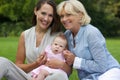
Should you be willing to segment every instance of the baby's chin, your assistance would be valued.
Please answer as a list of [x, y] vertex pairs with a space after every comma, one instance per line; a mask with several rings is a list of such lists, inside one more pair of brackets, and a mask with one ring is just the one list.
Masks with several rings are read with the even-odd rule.
[[56, 54], [61, 53], [57, 50], [54, 50], [55, 55]]

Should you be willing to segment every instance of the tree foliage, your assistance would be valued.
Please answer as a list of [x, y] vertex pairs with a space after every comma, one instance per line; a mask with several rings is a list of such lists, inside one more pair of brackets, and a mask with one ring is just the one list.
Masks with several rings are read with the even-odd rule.
[[115, 36], [119, 36], [120, 34], [120, 26], [119, 28], [120, 22], [120, 16], [119, 18], [120, 13], [117, 11], [120, 11], [120, 1], [118, 0], [106, 0], [108, 1], [104, 0], [92, 0], [92, 3], [91, 0], [80, 0], [85, 6], [89, 15], [91, 16], [92, 20], [92, 22], [90, 22], [101, 30], [101, 31], [104, 35], [105, 36], [110, 36], [108, 37]]
[[[0, 3], [0, 25], [2, 28], [0, 30], [1, 33], [0, 34], [2, 37], [3, 33], [9, 35], [11, 35], [12, 32], [13, 36], [16, 36], [20, 34], [20, 32], [26, 29], [31, 25], [31, 21], [30, 20], [32, 19], [33, 9], [35, 4], [37, 0], [1, 0]], [[18, 34], [16, 34], [16, 31], [18, 31]], [[18, 30], [19, 29], [21, 30]]]
[[[34, 7], [36, 3], [39, 0], [1, 0], [0, 3], [0, 32], [0, 36], [4, 36], [8, 35], [13, 36], [19, 36], [19, 35], [21, 32], [22, 31], [30, 27], [31, 27], [31, 23]], [[120, 34], [120, 26], [119, 28], [120, 22], [120, 1], [118, 0], [91, 0], [80, 0], [85, 6], [86, 9], [89, 15], [91, 16], [92, 20], [91, 24], [92, 24], [100, 29], [102, 33], [106, 36], [119, 36]], [[55, 1], [58, 5], [62, 0], [55, 0]]]

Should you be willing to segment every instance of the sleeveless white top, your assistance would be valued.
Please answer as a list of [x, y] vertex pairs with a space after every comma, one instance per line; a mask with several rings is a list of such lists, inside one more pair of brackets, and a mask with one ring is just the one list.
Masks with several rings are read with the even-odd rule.
[[26, 61], [27, 63], [31, 63], [35, 61], [37, 58], [42, 52], [43, 50], [44, 52], [45, 47], [50, 44], [51, 44], [54, 38], [55, 38], [57, 34], [54, 34], [50, 35], [50, 33], [51, 29], [48, 29], [48, 30], [44, 36], [39, 46], [36, 48], [36, 40], [35, 27], [33, 27], [29, 29], [24, 32], [25, 34], [25, 41], [26, 55]]

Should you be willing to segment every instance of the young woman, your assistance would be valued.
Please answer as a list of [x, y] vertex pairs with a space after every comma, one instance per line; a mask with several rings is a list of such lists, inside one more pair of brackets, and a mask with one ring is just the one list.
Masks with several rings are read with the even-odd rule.
[[[47, 61], [47, 59], [45, 55], [41, 55], [42, 52], [46, 46], [47, 45], [51, 43], [56, 36], [60, 30], [59, 24], [59, 20], [58, 16], [56, 12], [56, 6], [53, 0], [39, 0], [37, 4], [34, 9], [34, 13], [33, 24], [34, 24], [30, 29], [23, 31], [20, 37], [18, 47], [15, 64], [8, 60], [8, 59], [1, 57], [0, 58], [0, 80], [3, 76], [5, 77], [9, 80], [31, 80], [31, 77], [29, 76], [29, 72], [34, 69], [43, 64]], [[65, 72], [70, 73], [70, 67], [65, 63], [59, 60], [49, 60], [51, 61], [47, 62], [47, 65], [51, 65], [49, 66], [56, 68], [60, 68], [65, 71]], [[45, 79], [47, 80], [51, 80], [58, 79], [56, 80], [62, 79], [60, 80], [65, 80], [65, 76], [61, 73], [59, 72], [52, 75], [50, 75]], [[27, 64], [25, 64], [25, 59], [26, 61]], [[61, 65], [62, 63], [62, 67]]]

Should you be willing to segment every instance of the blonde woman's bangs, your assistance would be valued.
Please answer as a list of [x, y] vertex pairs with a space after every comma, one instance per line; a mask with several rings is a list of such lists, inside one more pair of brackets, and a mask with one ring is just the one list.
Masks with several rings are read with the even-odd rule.
[[65, 2], [61, 2], [57, 7], [57, 11], [58, 15], [61, 15], [62, 11], [64, 8], [64, 6]]
[[72, 4], [68, 3], [67, 3], [64, 8], [64, 11], [68, 14], [77, 15], [76, 11], [74, 9]]
[[57, 11], [58, 15], [62, 15], [61, 14], [63, 10], [68, 14], [76, 15], [77, 14], [73, 8], [73, 5], [66, 1], [67, 2], [60, 2], [62, 3], [57, 6]]

